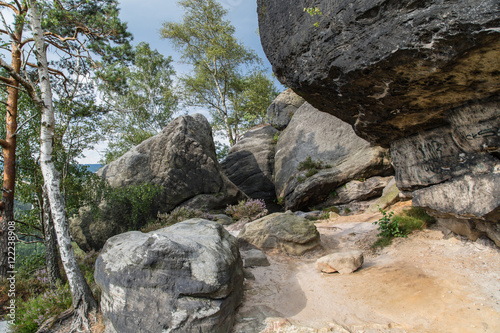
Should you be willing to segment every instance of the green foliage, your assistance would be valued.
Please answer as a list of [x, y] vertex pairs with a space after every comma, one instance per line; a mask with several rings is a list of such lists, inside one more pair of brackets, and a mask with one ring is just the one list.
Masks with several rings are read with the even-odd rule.
[[344, 213], [348, 214], [351, 213], [351, 209], [349, 207], [345, 207], [344, 209]]
[[424, 208], [412, 206], [410, 209], [403, 211], [406, 216], [415, 218], [425, 222], [426, 226], [428, 226], [436, 222], [435, 218], [427, 214], [427, 213]]
[[152, 136], [161, 132], [177, 111], [178, 98], [173, 91], [173, 82], [172, 77], [175, 73], [173, 69], [171, 57], [164, 57], [157, 51], [151, 49], [148, 43], [141, 42], [134, 49], [134, 59], [132, 67], [124, 64], [113, 79], [121, 82], [119, 86], [108, 82], [101, 83], [101, 88], [104, 93], [103, 98], [112, 110], [104, 119], [104, 129], [108, 134], [109, 145], [105, 153], [105, 163], [108, 163], [122, 155], [131, 148]]
[[284, 206], [285, 204], [285, 198], [281, 196], [282, 197], [278, 197], [276, 203], [281, 206]]
[[196, 218], [201, 218], [209, 220], [213, 220], [215, 218], [209, 213], [201, 210], [188, 207], [177, 207], [169, 213], [162, 214], [158, 214], [156, 221], [150, 223], [145, 226], [140, 230], [145, 233], [163, 228], [189, 219]]
[[215, 145], [217, 159], [220, 163], [222, 161], [228, 156], [230, 147], [227, 145], [218, 141], [214, 141]]
[[264, 122], [264, 118], [268, 105], [278, 96], [272, 80], [265, 75], [263, 71], [252, 67], [261, 63], [255, 52], [248, 49], [234, 37], [235, 29], [226, 18], [227, 12], [216, 0], [179, 0], [179, 4], [185, 11], [182, 22], [164, 22], [161, 32], [162, 37], [170, 40], [176, 49], [181, 52], [183, 61], [193, 66], [192, 74], [181, 77], [180, 80], [183, 97], [187, 105], [198, 107], [207, 107], [213, 119], [212, 123], [214, 130], [224, 133], [228, 138], [230, 145], [234, 145], [243, 131], [248, 128]]
[[[317, 7], [306, 7], [308, 8], [304, 8], [303, 11], [308, 13], [311, 17], [314, 17], [316, 15], [320, 16], [324, 14], [318, 9], [320, 8]], [[319, 27], [319, 23], [317, 22], [315, 22], [314, 25], [315, 27]]]
[[[92, 213], [95, 219], [102, 219], [111, 218], [114, 220], [120, 220], [122, 224], [130, 230], [136, 230], [155, 219], [158, 209], [158, 198], [162, 191], [162, 187], [154, 184], [143, 184], [141, 185], [136, 185], [119, 188], [112, 188], [108, 186], [104, 187], [96, 197], [97, 199], [96, 204], [92, 205]], [[98, 204], [102, 199], [106, 202], [105, 208]]]
[[[31, 333], [36, 332], [39, 327], [45, 320], [58, 315], [72, 306], [72, 299], [68, 283], [60, 284], [55, 287], [51, 286], [45, 269], [46, 268], [40, 267], [33, 270], [24, 264], [22, 264], [16, 280], [16, 320], [13, 328], [13, 332]], [[95, 262], [97, 258], [97, 253], [93, 252], [85, 253], [73, 243], [79, 266], [95, 295], [99, 292], [98, 288], [94, 281], [93, 277]], [[29, 263], [38, 261], [38, 254], [24, 258], [23, 263]]]
[[19, 302], [16, 311], [16, 319], [14, 328], [14, 332], [19, 333], [31, 333], [36, 332], [39, 326], [47, 319], [51, 317], [56, 316], [67, 309], [72, 305], [72, 299], [68, 284], [67, 284], [52, 288], [48, 287], [39, 295], [33, 298], [29, 298], [28, 300]]
[[280, 135], [280, 132], [276, 132], [274, 135], [273, 139], [274, 143], [277, 143]]
[[318, 173], [320, 169], [323, 169], [331, 167], [330, 166], [321, 161], [313, 161], [311, 157], [309, 155], [304, 161], [300, 162], [297, 168], [297, 170], [302, 171], [306, 171], [305, 176], [300, 175], [296, 178], [299, 183], [304, 181], [305, 179], [310, 177]]
[[381, 247], [389, 245], [393, 237], [405, 237], [413, 231], [422, 229], [435, 221], [434, 218], [430, 217], [423, 209], [417, 207], [413, 207], [402, 214], [394, 215], [393, 211], [389, 213], [385, 210], [381, 209], [379, 211], [383, 214], [382, 218], [373, 223], [379, 225], [378, 229], [380, 232], [378, 236], [379, 238], [373, 246], [376, 247]]
[[246, 200], [239, 201], [238, 205], [228, 205], [225, 211], [225, 213], [231, 216], [236, 220], [240, 219], [245, 218], [252, 220], [265, 216], [267, 212], [266, 206], [264, 200], [258, 199], [250, 199]]
[[333, 212], [338, 214], [340, 213], [340, 209], [339, 208], [335, 206], [331, 206], [331, 207], [324, 208], [322, 211], [326, 213], [328, 213]]
[[329, 168], [330, 166], [325, 164], [321, 161], [313, 161], [311, 157], [309, 155], [304, 161], [300, 162], [297, 168], [297, 170], [301, 171], [315, 169], [322, 169]]

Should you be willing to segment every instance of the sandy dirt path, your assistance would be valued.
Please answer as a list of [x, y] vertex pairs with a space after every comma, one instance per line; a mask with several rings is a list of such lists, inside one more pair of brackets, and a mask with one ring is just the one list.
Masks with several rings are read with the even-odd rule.
[[[331, 221], [326, 221], [316, 224], [322, 236], [322, 248], [299, 258], [267, 253], [271, 266], [250, 268], [256, 280], [246, 280], [244, 302], [238, 313], [239, 322], [233, 331], [238, 333], [269, 332], [490, 332], [500, 333], [500, 250], [485, 240], [474, 243], [458, 237], [445, 237], [441, 230], [434, 229], [415, 232], [407, 238], [397, 239], [385, 249], [374, 252], [369, 248], [376, 238], [376, 225], [371, 224], [380, 216], [373, 214], [344, 217]], [[326, 254], [346, 249], [360, 249], [364, 251], [365, 261], [361, 269], [352, 274], [345, 275], [320, 273], [315, 268], [316, 259]]]

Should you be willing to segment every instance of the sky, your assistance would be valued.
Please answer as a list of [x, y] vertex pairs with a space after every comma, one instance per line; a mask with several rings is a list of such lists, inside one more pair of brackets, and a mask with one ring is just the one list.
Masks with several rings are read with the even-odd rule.
[[[120, 14], [121, 20], [128, 23], [128, 29], [134, 36], [133, 44], [136, 45], [141, 42], [149, 42], [151, 49], [156, 49], [165, 56], [171, 56], [174, 62], [173, 65], [178, 73], [188, 72], [190, 67], [180, 62], [180, 54], [175, 51], [168, 40], [160, 38], [160, 30], [163, 22], [178, 22], [182, 21], [183, 11], [177, 4], [177, 0], [143, 0], [140, 2], [136, 0], [119, 0]], [[235, 37], [239, 39], [246, 47], [254, 50], [263, 61], [265, 67], [271, 75], [271, 66], [266, 57], [262, 48], [258, 34], [257, 4], [257, 0], [218, 0], [228, 12], [228, 18], [235, 28]], [[99, 154], [104, 150], [105, 144], [99, 146], [93, 151], [88, 151], [84, 153], [85, 157], [79, 159], [80, 163], [87, 164], [96, 164], [103, 157]], [[280, 84], [276, 81], [277, 86]]]

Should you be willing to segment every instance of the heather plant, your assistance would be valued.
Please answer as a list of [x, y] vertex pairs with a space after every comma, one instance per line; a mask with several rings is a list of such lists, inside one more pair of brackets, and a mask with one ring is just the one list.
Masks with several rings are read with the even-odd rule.
[[[68, 284], [62, 285], [52, 288], [48, 286], [48, 277], [39, 272], [35, 278], [37, 280], [42, 280], [41, 283], [47, 283], [47, 287], [44, 292], [33, 298], [30, 298], [25, 301], [21, 300], [18, 304], [16, 311], [16, 319], [13, 331], [17, 333], [31, 333], [36, 331], [45, 320], [58, 315], [62, 312], [71, 307], [72, 303], [72, 299]], [[42, 281], [46, 278], [46, 282]]]
[[232, 216], [236, 220], [244, 218], [251, 220], [254, 220], [267, 215], [267, 209], [264, 200], [260, 199], [249, 199], [245, 200], [239, 201], [238, 205], [228, 205], [225, 211], [227, 215]]

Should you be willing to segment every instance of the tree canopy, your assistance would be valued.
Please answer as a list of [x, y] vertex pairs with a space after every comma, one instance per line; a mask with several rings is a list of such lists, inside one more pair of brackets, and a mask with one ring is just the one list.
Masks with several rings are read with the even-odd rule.
[[262, 62], [253, 51], [248, 49], [234, 37], [235, 29], [226, 18], [227, 12], [216, 0], [182, 0], [178, 3], [185, 11], [182, 22], [165, 22], [161, 30], [162, 37], [170, 40], [174, 47], [181, 52], [183, 61], [193, 66], [193, 73], [180, 77], [180, 83], [185, 103], [190, 106], [207, 107], [213, 119], [212, 123], [215, 129], [223, 130], [232, 146], [236, 143], [243, 130], [264, 118], [260, 116], [264, 112], [268, 105], [263, 109], [262, 100], [273, 100], [277, 93], [272, 81], [265, 76], [262, 71], [258, 69]]

